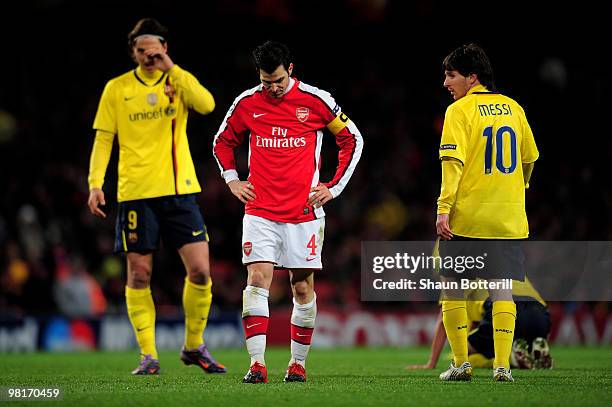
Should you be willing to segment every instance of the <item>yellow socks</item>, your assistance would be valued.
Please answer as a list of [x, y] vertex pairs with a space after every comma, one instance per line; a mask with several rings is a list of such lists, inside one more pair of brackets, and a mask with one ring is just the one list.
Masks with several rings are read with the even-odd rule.
[[[136, 336], [142, 355], [149, 354], [155, 359], [159, 359], [155, 345], [155, 309], [150, 288], [140, 289], [134, 289], [126, 286], [125, 290], [128, 315]], [[207, 285], [200, 285], [190, 282], [186, 277], [183, 294], [183, 304], [185, 312], [185, 345], [186, 349], [197, 349], [203, 342], [202, 336], [206, 325], [212, 300], [212, 282], [210, 278]]]
[[474, 369], [475, 368], [491, 368], [493, 365], [493, 359], [490, 359], [480, 353], [476, 353], [474, 354], [470, 354], [468, 358], [468, 360]]
[[155, 308], [152, 297], [151, 291], [149, 287], [142, 289], [134, 289], [127, 286], [125, 292], [128, 315], [136, 336], [137, 341], [143, 355], [150, 354], [153, 359], [158, 359], [157, 351], [155, 345]]
[[186, 276], [183, 294], [183, 304], [185, 315], [185, 349], [190, 350], [197, 349], [203, 342], [203, 333], [207, 323], [208, 316], [212, 301], [212, 282], [209, 277], [207, 285], [200, 285], [192, 282]]
[[468, 343], [467, 339], [468, 333], [468, 326], [466, 304], [464, 300], [444, 300], [442, 303], [442, 314], [443, 322], [449, 343], [453, 353], [455, 366], [458, 367], [463, 363], [468, 361]]
[[512, 301], [495, 301], [493, 304], [492, 314], [493, 326], [493, 333], [495, 357], [494, 361], [493, 368], [503, 367], [508, 370], [510, 366], [509, 360], [511, 352], [514, 334], [516, 314], [516, 304]]

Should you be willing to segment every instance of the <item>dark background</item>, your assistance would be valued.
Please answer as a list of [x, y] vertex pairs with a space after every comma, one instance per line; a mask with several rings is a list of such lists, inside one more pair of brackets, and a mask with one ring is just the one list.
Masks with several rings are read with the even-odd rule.
[[[360, 164], [343, 194], [326, 206], [327, 224], [324, 257], [325, 270], [316, 277], [319, 302], [349, 307], [382, 305], [359, 303], [360, 242], [366, 240], [430, 240], [434, 237], [435, 203], [439, 191], [440, 173], [437, 151], [445, 108], [453, 101], [443, 86], [442, 60], [453, 48], [472, 40], [482, 45], [491, 58], [499, 91], [517, 100], [525, 109], [541, 153], [526, 198], [533, 240], [609, 240], [612, 236], [609, 212], [612, 200], [609, 178], [612, 143], [608, 127], [610, 83], [605, 14], [584, 2], [565, 8], [556, 3], [481, 3], [385, 0], [301, 1], [264, 0], [252, 1], [167, 2], [77, 1], [48, 0], [16, 3], [1, 12], [0, 88], [0, 314], [72, 312], [61, 303], [61, 287], [72, 282], [103, 303], [82, 313], [123, 312], [124, 260], [112, 254], [116, 188], [116, 146], [106, 176], [107, 220], [95, 219], [86, 208], [88, 165], [94, 134], [91, 128], [104, 83], [134, 67], [127, 53], [127, 34], [140, 17], [154, 17], [169, 28], [169, 53], [175, 62], [194, 74], [213, 94], [218, 106], [210, 116], [191, 114], [187, 134], [203, 191], [198, 197], [211, 237], [211, 257], [216, 307], [239, 310], [246, 272], [240, 263], [242, 207], [225, 186], [211, 153], [212, 139], [233, 99], [259, 82], [250, 58], [251, 49], [267, 39], [283, 41], [293, 50], [296, 78], [329, 91], [362, 132], [366, 144]], [[183, 271], [175, 254], [162, 251], [155, 259], [153, 286], [158, 313], [176, 313], [181, 298]], [[321, 180], [333, 177], [337, 152], [332, 136], [327, 134]], [[272, 302], [289, 303], [288, 285], [283, 275], [272, 288]], [[240, 151], [241, 177], [246, 177], [246, 148]], [[409, 310], [424, 304], [393, 304], [397, 308]]]

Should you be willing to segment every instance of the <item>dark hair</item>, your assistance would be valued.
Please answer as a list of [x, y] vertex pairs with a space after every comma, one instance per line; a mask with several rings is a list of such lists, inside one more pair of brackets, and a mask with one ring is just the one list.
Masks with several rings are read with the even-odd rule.
[[131, 48], [134, 46], [135, 40], [138, 36], [147, 34], [159, 36], [163, 38], [160, 40], [162, 44], [166, 43], [168, 31], [167, 28], [162, 25], [156, 20], [152, 18], [143, 18], [137, 22], [133, 29], [128, 35], [128, 45], [131, 53]]
[[488, 57], [483, 49], [478, 44], [470, 43], [457, 48], [448, 55], [443, 61], [444, 70], [451, 71], [455, 70], [465, 77], [471, 74], [476, 74], [480, 83], [486, 87], [491, 91], [495, 90], [492, 67]]
[[252, 53], [254, 62], [257, 70], [261, 69], [267, 73], [272, 73], [282, 64], [286, 70], [292, 61], [289, 49], [285, 44], [273, 41], [266, 41], [266, 42], [256, 47]]

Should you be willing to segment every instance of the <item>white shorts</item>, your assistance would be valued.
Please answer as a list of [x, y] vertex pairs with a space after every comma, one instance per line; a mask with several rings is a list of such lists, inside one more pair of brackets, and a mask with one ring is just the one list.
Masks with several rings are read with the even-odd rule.
[[322, 269], [321, 255], [324, 238], [325, 218], [320, 218], [307, 222], [295, 224], [272, 221], [261, 217], [245, 214], [243, 221], [242, 250], [242, 260], [243, 264], [258, 262], [272, 262], [278, 267], [292, 269]]

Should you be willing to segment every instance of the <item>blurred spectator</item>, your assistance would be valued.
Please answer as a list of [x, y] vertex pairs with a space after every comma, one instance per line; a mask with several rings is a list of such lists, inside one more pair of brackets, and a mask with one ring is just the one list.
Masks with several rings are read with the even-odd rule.
[[106, 311], [106, 301], [100, 286], [97, 282], [87, 271], [82, 260], [79, 256], [75, 256], [68, 258], [62, 246], [56, 246], [54, 250], [55, 264], [56, 268], [55, 273], [55, 280], [53, 288], [54, 297], [60, 311], [65, 315], [72, 317], [90, 317], [101, 316]]

